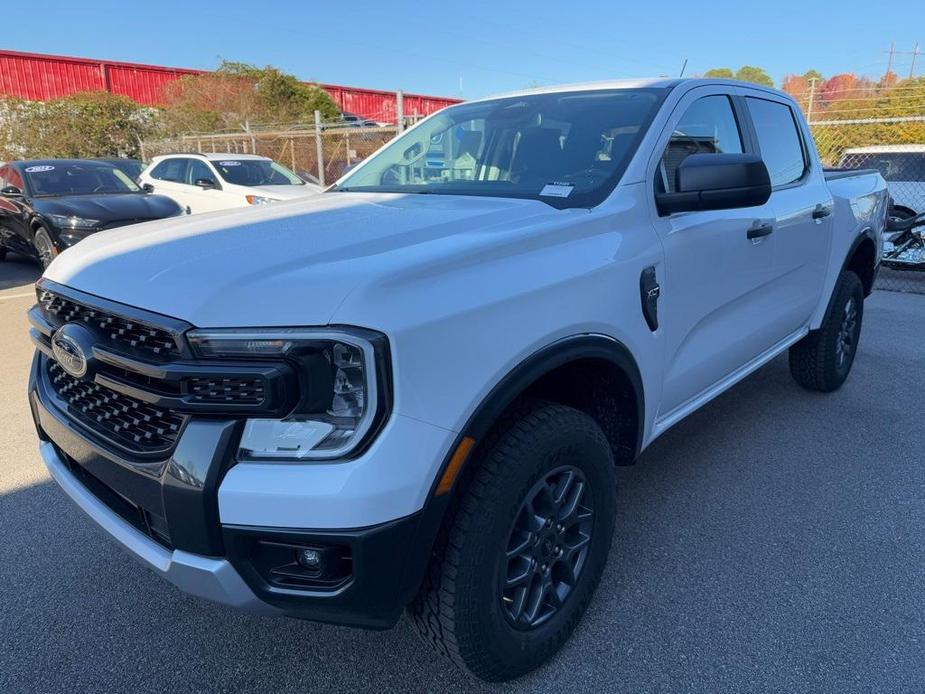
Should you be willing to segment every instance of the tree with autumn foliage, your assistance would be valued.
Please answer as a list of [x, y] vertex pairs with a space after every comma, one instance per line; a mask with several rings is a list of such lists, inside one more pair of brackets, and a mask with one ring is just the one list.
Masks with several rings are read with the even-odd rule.
[[327, 93], [317, 85], [306, 84], [274, 67], [260, 68], [240, 62], [223, 61], [215, 72], [183, 77], [167, 85], [165, 92], [167, 104], [163, 112], [164, 129], [169, 134], [177, 134], [226, 130], [247, 130], [256, 123], [288, 124], [313, 121], [315, 109], [326, 119], [336, 118], [339, 114], [338, 107]]

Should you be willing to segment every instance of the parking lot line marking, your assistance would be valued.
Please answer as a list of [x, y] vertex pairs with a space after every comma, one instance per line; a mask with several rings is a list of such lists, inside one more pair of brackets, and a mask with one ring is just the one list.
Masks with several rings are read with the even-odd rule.
[[0, 295], [0, 300], [5, 300], [9, 299], [22, 298], [34, 296], [34, 292], [27, 292], [23, 293], [14, 294], [6, 295]]

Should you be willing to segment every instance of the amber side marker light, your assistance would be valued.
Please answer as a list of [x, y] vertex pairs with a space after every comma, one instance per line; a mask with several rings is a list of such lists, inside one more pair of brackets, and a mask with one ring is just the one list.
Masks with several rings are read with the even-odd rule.
[[468, 437], [464, 437], [457, 447], [449, 463], [440, 480], [435, 492], [435, 496], [440, 496], [450, 491], [463, 465], [475, 443], [475, 439]]

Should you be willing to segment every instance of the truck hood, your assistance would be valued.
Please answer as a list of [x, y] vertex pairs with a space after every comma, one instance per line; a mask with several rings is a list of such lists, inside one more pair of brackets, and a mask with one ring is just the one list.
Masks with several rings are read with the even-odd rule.
[[497, 234], [568, 214], [534, 200], [428, 195], [410, 195], [334, 192], [271, 205], [161, 220], [98, 233], [62, 253], [44, 273], [51, 280], [97, 296], [179, 318], [201, 327], [326, 325], [341, 304], [361, 284], [371, 285], [404, 270], [470, 253]]

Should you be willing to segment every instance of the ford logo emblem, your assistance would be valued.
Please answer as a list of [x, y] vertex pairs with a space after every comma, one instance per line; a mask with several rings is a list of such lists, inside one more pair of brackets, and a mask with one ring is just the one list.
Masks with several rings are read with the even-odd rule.
[[51, 346], [55, 359], [64, 371], [76, 378], [83, 378], [88, 374], [91, 364], [92, 346], [95, 341], [92, 333], [82, 325], [70, 323], [57, 330], [51, 339]]

